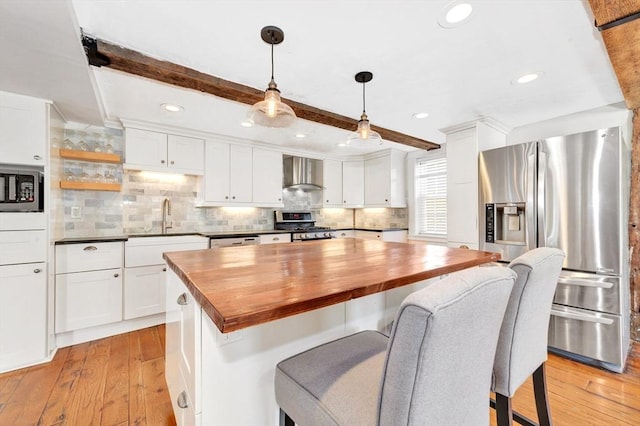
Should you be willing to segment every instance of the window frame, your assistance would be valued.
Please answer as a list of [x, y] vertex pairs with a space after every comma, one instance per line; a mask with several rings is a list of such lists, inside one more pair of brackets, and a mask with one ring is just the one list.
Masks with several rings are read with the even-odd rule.
[[[407, 175], [408, 191], [409, 223], [409, 239], [422, 240], [443, 245], [446, 245], [447, 239], [447, 231], [443, 234], [429, 233], [419, 233], [419, 220], [420, 216], [417, 209], [416, 174], [416, 170], [419, 162], [425, 161], [444, 159], [446, 165], [446, 150], [444, 145], [439, 149], [427, 151], [421, 150], [411, 152], [407, 157]], [[445, 203], [445, 217], [447, 217], [446, 209], [447, 207]], [[445, 182], [447, 181], [446, 172], [445, 173]]]

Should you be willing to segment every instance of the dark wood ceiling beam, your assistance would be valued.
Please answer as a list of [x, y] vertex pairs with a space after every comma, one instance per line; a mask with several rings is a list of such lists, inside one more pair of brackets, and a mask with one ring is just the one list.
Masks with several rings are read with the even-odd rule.
[[[626, 104], [629, 109], [635, 109], [640, 107], [640, 19], [635, 19], [603, 30], [601, 32], [612, 65], [625, 99]], [[604, 0], [588, 0], [595, 18], [595, 24], [599, 27], [619, 21], [624, 18], [640, 12], [640, 0], [622, 0], [618, 1]]]
[[589, 3], [595, 18], [595, 25], [598, 27], [608, 24], [634, 14], [640, 10], [640, 0], [589, 0]]
[[[124, 72], [185, 88], [203, 92], [226, 99], [250, 105], [264, 99], [264, 92], [260, 90], [210, 75], [176, 64], [156, 59], [132, 50], [97, 39], [97, 54], [101, 59], [100, 65]], [[283, 98], [284, 102], [291, 106], [299, 118], [330, 126], [348, 130], [355, 130], [357, 126], [357, 120], [287, 99]], [[383, 139], [394, 142], [426, 150], [440, 148], [439, 144], [387, 129], [371, 125], [372, 129], [379, 133]]]

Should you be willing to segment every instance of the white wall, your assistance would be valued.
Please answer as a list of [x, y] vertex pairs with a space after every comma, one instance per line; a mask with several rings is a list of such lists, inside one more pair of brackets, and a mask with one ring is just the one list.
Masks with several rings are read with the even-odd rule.
[[522, 126], [513, 129], [507, 136], [507, 145], [522, 143], [544, 138], [550, 137], [567, 135], [592, 130], [618, 126], [622, 127], [623, 138], [629, 147], [631, 140], [631, 128], [632, 112], [626, 108], [627, 107], [622, 103], [597, 108]]

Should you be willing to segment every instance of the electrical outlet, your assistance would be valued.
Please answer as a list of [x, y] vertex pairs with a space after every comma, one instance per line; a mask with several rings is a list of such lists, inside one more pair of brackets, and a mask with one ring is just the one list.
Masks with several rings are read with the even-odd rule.
[[222, 333], [218, 334], [217, 345], [218, 347], [234, 342], [238, 341], [242, 339], [242, 331], [234, 331], [236, 332]]
[[77, 206], [72, 206], [71, 209], [71, 218], [74, 219], [81, 219], [82, 215], [82, 212], [81, 207]]

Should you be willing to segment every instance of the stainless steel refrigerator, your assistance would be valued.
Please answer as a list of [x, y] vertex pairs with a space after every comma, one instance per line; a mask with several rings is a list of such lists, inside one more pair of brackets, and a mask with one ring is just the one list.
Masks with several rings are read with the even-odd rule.
[[549, 347], [553, 350], [589, 363], [594, 363], [614, 371], [622, 371], [629, 347], [630, 321], [628, 268], [628, 234], [627, 230], [629, 174], [629, 151], [623, 141], [620, 129], [616, 127], [499, 148], [482, 152], [479, 157], [480, 249], [500, 253], [506, 263], [536, 246], [558, 247], [565, 252], [566, 257], [556, 291], [550, 320]]

